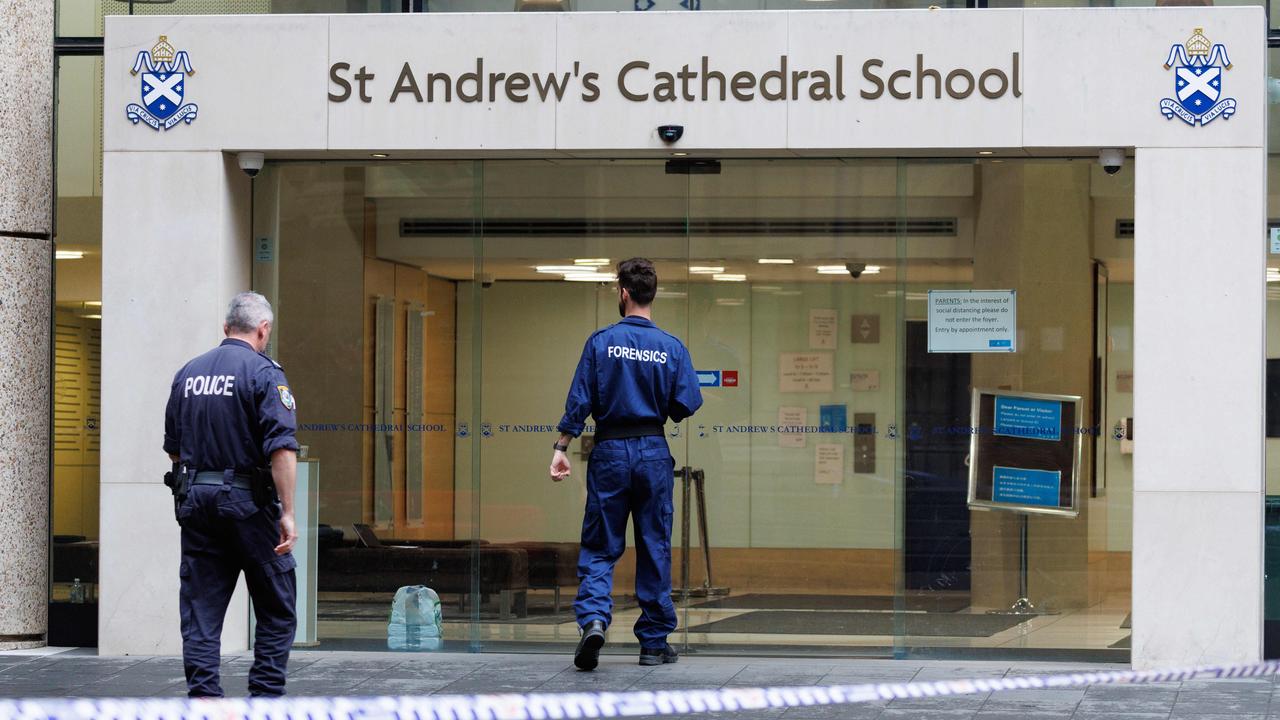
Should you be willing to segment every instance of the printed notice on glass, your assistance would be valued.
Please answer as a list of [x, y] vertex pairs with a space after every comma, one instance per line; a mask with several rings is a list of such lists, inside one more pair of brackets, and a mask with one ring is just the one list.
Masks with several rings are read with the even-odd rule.
[[927, 321], [928, 325], [928, 353], [1016, 352], [1016, 290], [929, 290], [928, 295]]
[[835, 349], [837, 338], [837, 312], [833, 309], [810, 309], [809, 314], [809, 348], [814, 349]]
[[833, 353], [779, 353], [779, 392], [832, 392], [834, 388]]
[[821, 485], [837, 485], [843, 482], [844, 457], [844, 446], [840, 444], [815, 444], [815, 483]]
[[778, 443], [780, 448], [806, 448], [806, 437], [804, 433], [807, 422], [807, 409], [802, 407], [779, 406], [778, 411]]

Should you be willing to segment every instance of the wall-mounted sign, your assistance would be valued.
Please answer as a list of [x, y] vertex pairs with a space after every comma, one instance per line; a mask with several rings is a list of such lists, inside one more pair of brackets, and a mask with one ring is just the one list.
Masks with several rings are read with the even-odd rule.
[[927, 313], [928, 353], [1016, 352], [1016, 290], [929, 290]]
[[837, 322], [837, 312], [833, 309], [810, 309], [809, 314], [809, 349], [836, 349]]
[[1081, 459], [1081, 399], [1076, 396], [975, 389], [972, 398], [968, 500], [969, 507], [1027, 513], [1073, 516], [1078, 515], [1077, 488]]
[[779, 392], [832, 392], [834, 388], [833, 362], [833, 354], [828, 352], [818, 352], [814, 353], [779, 353]]
[[806, 442], [805, 427], [808, 421], [807, 411], [806, 407], [792, 406], [779, 406], [778, 411], [778, 418], [779, 432], [778, 439], [779, 447], [786, 448], [805, 448]]
[[698, 378], [700, 387], [738, 387], [738, 370], [695, 370], [696, 374]]
[[867, 392], [878, 391], [880, 388], [880, 374], [879, 370], [854, 370], [850, 376], [850, 381], [851, 389], [856, 392]]
[[815, 469], [814, 480], [816, 484], [825, 485], [837, 485], [842, 483], [844, 466], [844, 446], [840, 444], [823, 444], [815, 444]]
[[863, 314], [861, 315], [853, 315], [851, 319], [851, 343], [879, 344], [880, 338], [880, 316], [872, 314]]

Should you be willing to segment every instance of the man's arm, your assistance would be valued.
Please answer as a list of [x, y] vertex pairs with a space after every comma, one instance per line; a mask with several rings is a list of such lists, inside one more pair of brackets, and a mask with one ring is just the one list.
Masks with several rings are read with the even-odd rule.
[[[567, 396], [565, 413], [557, 427], [561, 434], [557, 442], [561, 446], [567, 447], [568, 443], [582, 432], [585, 426], [585, 419], [590, 413], [593, 406], [594, 370], [594, 360], [590, 337], [585, 344]], [[550, 477], [557, 482], [569, 476], [572, 467], [565, 452], [557, 449], [554, 453], [550, 469]]]
[[296, 453], [298, 446], [295, 435], [297, 426], [295, 411], [295, 401], [283, 373], [276, 367], [262, 369], [255, 378], [255, 394], [258, 405], [258, 416], [263, 440], [262, 453], [270, 459], [272, 478], [282, 505], [282, 514], [279, 522], [280, 532], [280, 542], [275, 548], [276, 554], [282, 555], [290, 551], [297, 539], [294, 511], [294, 491], [296, 483]]
[[691, 416], [701, 407], [703, 400], [701, 395], [699, 382], [687, 348], [682, 346], [681, 355], [674, 382], [672, 386], [669, 408], [669, 415], [674, 422], [680, 422]]
[[276, 554], [281, 555], [291, 551], [297, 539], [294, 510], [294, 497], [296, 485], [296, 474], [297, 458], [296, 451], [286, 448], [281, 448], [272, 453], [270, 460], [272, 476], [282, 507], [282, 514], [279, 525], [281, 533], [280, 542], [275, 549]]

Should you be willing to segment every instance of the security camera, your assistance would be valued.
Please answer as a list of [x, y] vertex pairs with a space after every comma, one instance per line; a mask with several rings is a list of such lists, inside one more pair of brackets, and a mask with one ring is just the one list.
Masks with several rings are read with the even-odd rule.
[[847, 262], [845, 266], [851, 276], [855, 280], [859, 278], [866, 268], [866, 263], [861, 263]]
[[495, 279], [492, 274], [482, 274], [480, 277], [482, 288], [489, 288], [493, 286]]
[[1115, 148], [1105, 148], [1100, 151], [1099, 156], [1099, 163], [1107, 174], [1112, 175], [1118, 173], [1124, 163], [1125, 157], [1125, 153], [1123, 149]]
[[251, 178], [255, 177], [263, 168], [265, 159], [264, 153], [260, 152], [242, 152], [237, 155], [237, 159], [240, 169], [244, 172]]
[[661, 140], [669, 144], [674, 143], [681, 139], [684, 129], [682, 125], [662, 125], [657, 128], [658, 135]]

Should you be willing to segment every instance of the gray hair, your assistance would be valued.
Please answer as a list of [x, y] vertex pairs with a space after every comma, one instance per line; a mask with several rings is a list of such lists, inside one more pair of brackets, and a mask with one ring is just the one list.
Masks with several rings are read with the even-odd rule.
[[263, 295], [253, 292], [243, 292], [236, 295], [229, 305], [225, 321], [230, 330], [243, 333], [253, 333], [265, 321], [273, 324], [274, 316], [270, 303]]

